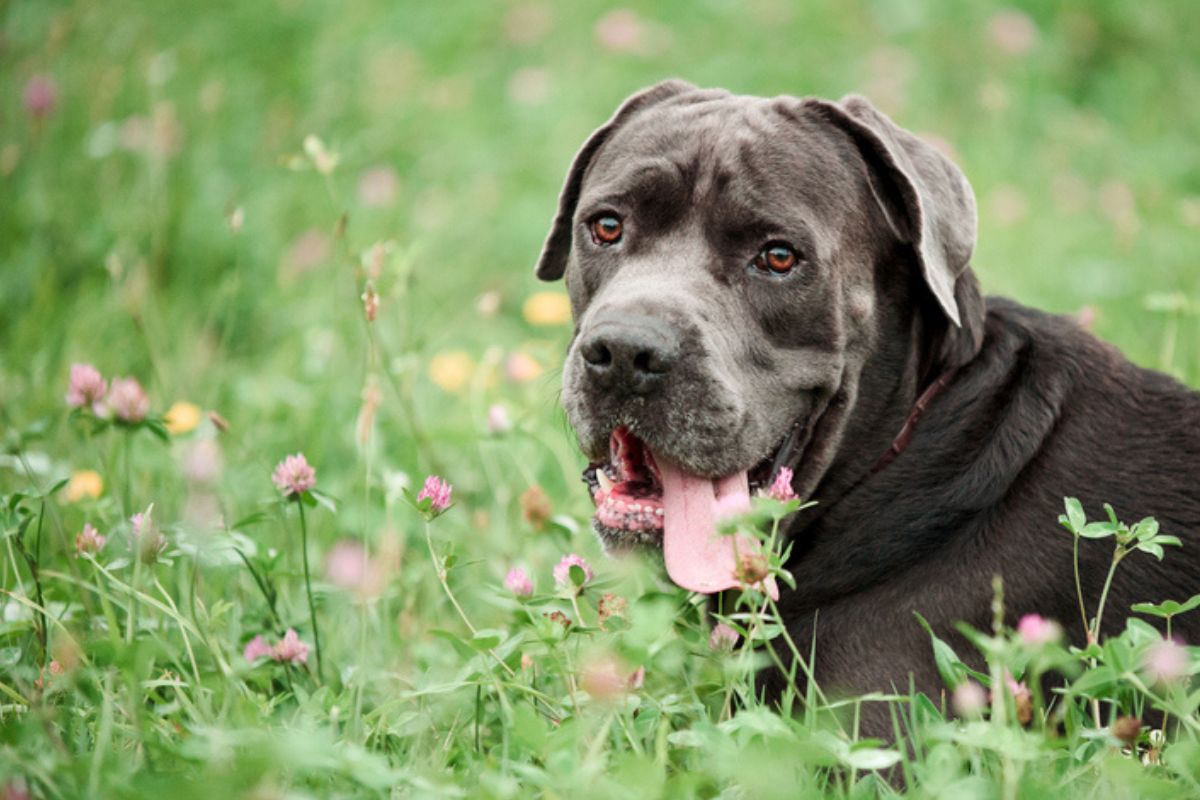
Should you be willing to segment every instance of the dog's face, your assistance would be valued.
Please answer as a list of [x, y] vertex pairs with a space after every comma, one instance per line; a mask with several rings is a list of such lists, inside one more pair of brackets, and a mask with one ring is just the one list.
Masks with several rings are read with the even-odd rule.
[[[585, 146], [574, 164], [538, 272], [543, 279], [565, 275], [577, 326], [563, 370], [563, 403], [585, 453], [594, 462], [586, 475], [597, 503], [596, 529], [608, 546], [655, 545], [672, 536], [672, 516], [696, 548], [695, 527], [710, 524], [697, 517], [696, 504], [742, 505], [745, 492], [771, 479], [776, 454], [785, 438], [841, 435], [821, 420], [842, 416], [853, 401], [859, 373], [877, 338], [877, 269], [901, 241], [920, 249], [922, 225], [936, 232], [940, 211], [918, 208], [920, 187], [896, 177], [886, 149], [865, 151], [858, 138], [873, 130], [844, 108], [819, 101], [738, 97], [670, 82], [633, 97]], [[954, 318], [953, 278], [965, 268], [971, 245], [952, 243], [954, 265], [948, 265], [943, 244], [933, 241], [939, 252], [920, 267], [945, 272], [932, 292]], [[973, 243], [973, 206], [969, 197], [950, 199], [969, 211]], [[691, 563], [692, 573], [728, 567]], [[966, 182], [950, 180], [942, 191], [961, 191]]]

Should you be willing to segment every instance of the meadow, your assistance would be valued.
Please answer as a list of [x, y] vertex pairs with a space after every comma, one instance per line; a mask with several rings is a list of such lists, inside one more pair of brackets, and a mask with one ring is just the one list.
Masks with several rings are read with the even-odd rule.
[[[1200, 797], [1200, 649], [1171, 641], [1149, 624], [1196, 611], [1200, 598], [1147, 597], [1123, 634], [1078, 652], [1062, 644], [1062, 628], [1083, 621], [1006, 618], [999, 584], [993, 628], [968, 633], [989, 667], [975, 673], [938, 637], [930, 642], [948, 687], [942, 696], [829, 697], [810, 682], [778, 708], [757, 702], [752, 676], [774, 658], [749, 642], [789, 648], [766, 597], [752, 591], [718, 620], [702, 599], [670, 585], [650, 562], [605, 557], [590, 530], [591, 503], [578, 475], [585, 465], [558, 406], [559, 365], [572, 329], [562, 286], [538, 284], [531, 272], [573, 151], [628, 93], [670, 75], [746, 93], [838, 96], [855, 91], [955, 154], [979, 196], [981, 225], [974, 266], [986, 290], [1077, 318], [1134, 360], [1200, 386], [1200, 47], [1200, 17], [1186, 3], [1107, 0], [1038, 3], [866, 0], [796, 4], [780, 0], [602, 3], [255, 0], [240, 3], [7, 0], [0, 12], [0, 798], [45, 797], [851, 797]], [[1045, 528], [1129, 558], [1171, 558], [1171, 533], [1143, 520], [1092, 519], [1065, 498], [1062, 517]], [[900, 744], [859, 738], [854, 725], [863, 703], [889, 703]], [[797, 501], [766, 498], [741, 525], [767, 537]]]

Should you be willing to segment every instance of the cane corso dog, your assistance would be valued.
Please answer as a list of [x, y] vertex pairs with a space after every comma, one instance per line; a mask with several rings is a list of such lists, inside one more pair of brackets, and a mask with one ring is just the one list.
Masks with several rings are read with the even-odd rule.
[[[563, 404], [585, 455], [593, 462], [584, 475], [596, 504], [595, 529], [608, 549], [660, 548], [668, 577], [684, 588], [712, 594], [738, 585], [737, 541], [714, 535], [717, 521], [788, 467], [795, 493], [816, 503], [794, 515], [786, 528], [796, 589], [783, 588], [779, 606], [802, 653], [815, 646], [814, 676], [825, 690], [856, 692], [914, 688], [934, 697], [942, 690], [928, 637], [914, 617], [917, 611], [964, 655], [972, 650], [954, 630], [959, 619], [985, 630], [990, 625], [993, 576], [1002, 575], [1008, 620], [1034, 612], [1060, 621], [1078, 645], [1084, 636], [1073, 576], [1073, 537], [1056, 523], [1066, 495], [1079, 497], [1090, 517], [1103, 517], [1103, 502], [1130, 522], [1152, 515], [1184, 544], [1160, 560], [1135, 552], [1117, 570], [1103, 624], [1107, 635], [1120, 630], [1135, 601], [1185, 600], [1200, 590], [1200, 396], [1162, 374], [1136, 367], [1073, 321], [982, 294], [970, 264], [976, 237], [976, 204], [968, 180], [948, 158], [855, 95], [836, 103], [812, 98], [740, 96], [669, 80], [632, 96], [587, 140], [571, 166], [535, 274], [547, 282], [565, 277], [576, 325], [563, 370]], [[1114, 548], [1110, 538], [1081, 543], [1082, 592], [1094, 611]], [[888, 736], [892, 728], [885, 708], [877, 704], [863, 721], [866, 733]], [[1200, 613], [1177, 619], [1174, 630], [1193, 643], [1200, 641]]]

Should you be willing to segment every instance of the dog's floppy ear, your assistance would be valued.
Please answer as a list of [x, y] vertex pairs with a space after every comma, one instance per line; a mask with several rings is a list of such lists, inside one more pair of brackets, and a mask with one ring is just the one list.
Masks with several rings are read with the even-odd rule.
[[850, 95], [835, 104], [823, 100], [806, 99], [805, 104], [817, 110], [830, 122], [845, 131], [854, 139], [870, 168], [872, 188], [890, 224], [902, 240], [911, 245], [918, 259], [925, 282], [948, 319], [958, 326], [963, 326], [962, 312], [956, 299], [956, 282], [967, 271], [976, 240], [977, 216], [974, 194], [962, 172], [946, 157], [931, 145], [898, 126], [863, 97]]
[[606, 123], [592, 133], [577, 154], [568, 172], [559, 200], [557, 211], [537, 264], [535, 274], [541, 280], [550, 281], [560, 279], [565, 271], [572, 241], [573, 219], [586, 170], [601, 147], [617, 129], [639, 111], [682, 93], [694, 91], [696, 87], [684, 81], [671, 79], [645, 89], [629, 97]]

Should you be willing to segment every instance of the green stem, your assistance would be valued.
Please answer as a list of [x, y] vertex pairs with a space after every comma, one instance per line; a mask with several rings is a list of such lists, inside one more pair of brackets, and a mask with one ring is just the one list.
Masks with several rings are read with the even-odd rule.
[[1079, 565], [1079, 545], [1081, 537], [1076, 533], [1074, 536], [1074, 545], [1073, 560], [1075, 587], [1085, 634], [1088, 638], [1090, 644], [1090, 628], [1088, 618], [1086, 612], [1082, 590]]
[[124, 516], [128, 518], [131, 514], [132, 507], [131, 494], [131, 460], [132, 438], [133, 434], [130, 430], [125, 432], [123, 451], [123, 485], [122, 490], [123, 508]]
[[1106, 601], [1116, 569], [1118, 565], [1126, 553], [1119, 544], [1114, 553], [1112, 561], [1103, 587], [1098, 606], [1096, 617], [1094, 621], [1094, 629], [1091, 635], [1093, 640], [1099, 642], [1100, 629]]
[[[425, 529], [427, 546], [435, 573], [445, 594], [472, 635], [476, 636], [477, 630], [462, 608], [447, 581], [445, 572], [433, 546], [431, 527], [428, 521], [425, 521]], [[498, 656], [494, 649], [490, 648], [487, 651], [498, 664], [508, 673], [510, 677], [515, 675], [514, 670]]]
[[300, 517], [302, 537], [302, 551], [306, 590], [317, 660], [317, 677], [319, 683], [323, 681], [322, 656], [319, 632], [312, 591], [307, 542], [307, 526], [303, 500], [299, 498], [297, 502]]
[[133, 572], [131, 582], [131, 590], [126, 625], [126, 644], [132, 643], [133, 638], [137, 623], [137, 615], [139, 603], [138, 590], [142, 565], [142, 557], [143, 549], [142, 538], [150, 533], [144, 529], [140, 535], [134, 535], [131, 528], [131, 550], [133, 561]]
[[269, 612], [271, 617], [278, 629], [278, 633], [282, 633], [284, 628], [282, 621], [277, 613], [274, 593], [265, 582], [243, 551], [239, 548], [235, 547], [234, 549], [241, 559], [247, 568], [267, 603]]
[[577, 623], [581, 626], [585, 625], [580, 608], [577, 601], [579, 587], [572, 587], [571, 603], [576, 615]]

